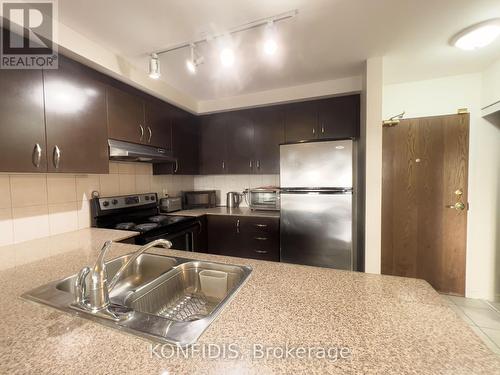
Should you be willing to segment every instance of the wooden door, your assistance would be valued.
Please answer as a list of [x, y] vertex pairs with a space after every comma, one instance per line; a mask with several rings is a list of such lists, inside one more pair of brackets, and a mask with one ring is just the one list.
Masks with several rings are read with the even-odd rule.
[[316, 139], [317, 135], [318, 116], [317, 107], [317, 101], [309, 101], [307, 102], [294, 103], [285, 106], [286, 119], [285, 122], [285, 138], [287, 143], [308, 140]]
[[318, 102], [318, 138], [325, 139], [335, 139], [358, 138], [360, 130], [360, 95], [351, 95], [324, 99]]
[[109, 138], [136, 143], [140, 143], [147, 144], [148, 137], [147, 130], [145, 126], [144, 102], [141, 98], [123, 90], [120, 88], [108, 86], [107, 91], [108, 117], [108, 126]]
[[172, 146], [172, 142], [171, 125], [174, 115], [175, 108], [166, 103], [165, 103], [151, 99], [145, 102], [145, 135], [143, 139], [144, 143], [170, 150]]
[[252, 173], [254, 160], [253, 155], [253, 139], [254, 135], [253, 122], [251, 115], [251, 111], [247, 110], [240, 111], [236, 111], [225, 113], [226, 123], [226, 140], [227, 166], [226, 173], [233, 174], [248, 174]]
[[46, 172], [47, 168], [44, 112], [43, 81], [41, 70], [10, 70], [0, 69], [0, 172]]
[[284, 112], [281, 107], [256, 108], [253, 113], [254, 123], [254, 173], [263, 174], [279, 174], [280, 154], [280, 150], [279, 145], [285, 141], [284, 132]]
[[397, 126], [383, 128], [383, 182], [382, 205], [382, 273], [386, 274], [426, 279], [437, 291], [464, 296], [465, 291], [466, 238], [467, 220], [467, 195], [469, 114], [462, 114], [402, 120]]
[[226, 146], [226, 119], [224, 114], [216, 114], [203, 116], [202, 115], [200, 127], [200, 165], [202, 174], [225, 174], [227, 169]]
[[74, 61], [61, 57], [58, 70], [44, 70], [44, 81], [48, 167], [48, 172], [83, 173], [108, 173], [109, 166], [106, 106], [106, 92], [105, 85], [99, 81], [100, 75], [91, 69]]

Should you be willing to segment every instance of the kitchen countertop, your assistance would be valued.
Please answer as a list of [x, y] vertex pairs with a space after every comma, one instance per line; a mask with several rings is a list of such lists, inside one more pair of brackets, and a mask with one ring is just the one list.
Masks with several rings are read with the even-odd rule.
[[[19, 298], [21, 294], [44, 283], [76, 273], [83, 266], [93, 263], [103, 240], [133, 235], [129, 232], [89, 229], [11, 246], [0, 247], [0, 254], [22, 248], [37, 252], [41, 245], [51, 250], [44, 257], [0, 271], [0, 332], [0, 373], [28, 373], [163, 374], [228, 373], [241, 374], [300, 373], [399, 374], [491, 374], [500, 373], [500, 359], [488, 349], [468, 326], [450, 309], [445, 301], [423, 280], [360, 273], [171, 250], [155, 249], [155, 253], [253, 266], [253, 271], [248, 281], [199, 340], [199, 344], [213, 349], [231, 345], [239, 354], [238, 358], [214, 359], [201, 352], [173, 353], [169, 350], [163, 351], [149, 341]], [[344, 348], [344, 358], [333, 359], [335, 351], [331, 351], [328, 359], [284, 358], [286, 348], [305, 348]], [[112, 258], [135, 250], [138, 246], [116, 243], [107, 257]], [[252, 357], [252, 345], [263, 345], [274, 355], [265, 360], [260, 358], [262, 347], [257, 346], [256, 357]]]
[[189, 216], [198, 217], [206, 215], [219, 215], [240, 216], [263, 217], [280, 217], [280, 212], [278, 211], [252, 210], [247, 207], [234, 208], [220, 207], [215, 207], [213, 208], [197, 209], [183, 210], [170, 213], [167, 215], [184, 216]]

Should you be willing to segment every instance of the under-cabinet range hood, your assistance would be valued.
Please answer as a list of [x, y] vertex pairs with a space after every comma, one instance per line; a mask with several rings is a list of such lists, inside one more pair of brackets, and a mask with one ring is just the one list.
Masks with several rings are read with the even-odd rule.
[[132, 143], [110, 139], [108, 140], [109, 148], [109, 156], [110, 160], [137, 162], [162, 163], [171, 163], [177, 161], [172, 155], [171, 151], [163, 148], [145, 145], [140, 145]]

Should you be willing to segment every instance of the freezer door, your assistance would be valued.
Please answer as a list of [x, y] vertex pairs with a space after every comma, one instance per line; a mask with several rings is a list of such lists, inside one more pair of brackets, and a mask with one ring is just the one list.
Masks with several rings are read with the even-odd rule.
[[280, 188], [313, 187], [353, 187], [352, 167], [353, 161], [353, 141], [349, 140], [335, 141], [315, 142], [284, 145], [280, 145]]
[[281, 245], [281, 261], [292, 263], [348, 270], [352, 270], [352, 193], [326, 194], [304, 194], [282, 193], [281, 198], [281, 219], [280, 223]]

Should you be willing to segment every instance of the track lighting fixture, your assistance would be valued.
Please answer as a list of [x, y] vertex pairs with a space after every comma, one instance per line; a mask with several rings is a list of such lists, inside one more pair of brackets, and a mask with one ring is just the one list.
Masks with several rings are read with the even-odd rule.
[[153, 79], [159, 79], [161, 75], [160, 68], [160, 63], [158, 55], [156, 53], [152, 53], [150, 58], [149, 65], [149, 77]]
[[[158, 57], [159, 55], [188, 47], [192, 50], [190, 58], [186, 60], [186, 67], [190, 73], [195, 74], [199, 65], [203, 63], [204, 60], [202, 56], [197, 56], [196, 51], [197, 44], [208, 43], [220, 38], [225, 38], [235, 34], [265, 26], [267, 25], [270, 31], [267, 36], [263, 44], [264, 53], [268, 55], [274, 55], [278, 49], [278, 45], [276, 41], [274, 28], [276, 23], [293, 18], [298, 14], [298, 9], [262, 19], [255, 20], [230, 29], [224, 33], [219, 34], [205, 35], [200, 39], [188, 42], [184, 42], [156, 52], [152, 53], [149, 64], [149, 76], [157, 80], [160, 76], [160, 63]], [[220, 53], [220, 58], [221, 64], [225, 67], [229, 67], [233, 66], [236, 60], [235, 53], [232, 48], [224, 47]]]
[[196, 48], [195, 44], [191, 44], [190, 48], [191, 50], [190, 58], [186, 60], [186, 66], [189, 72], [193, 74], [195, 74], [199, 65], [203, 64], [204, 60], [203, 56], [198, 56], [195, 49]]

